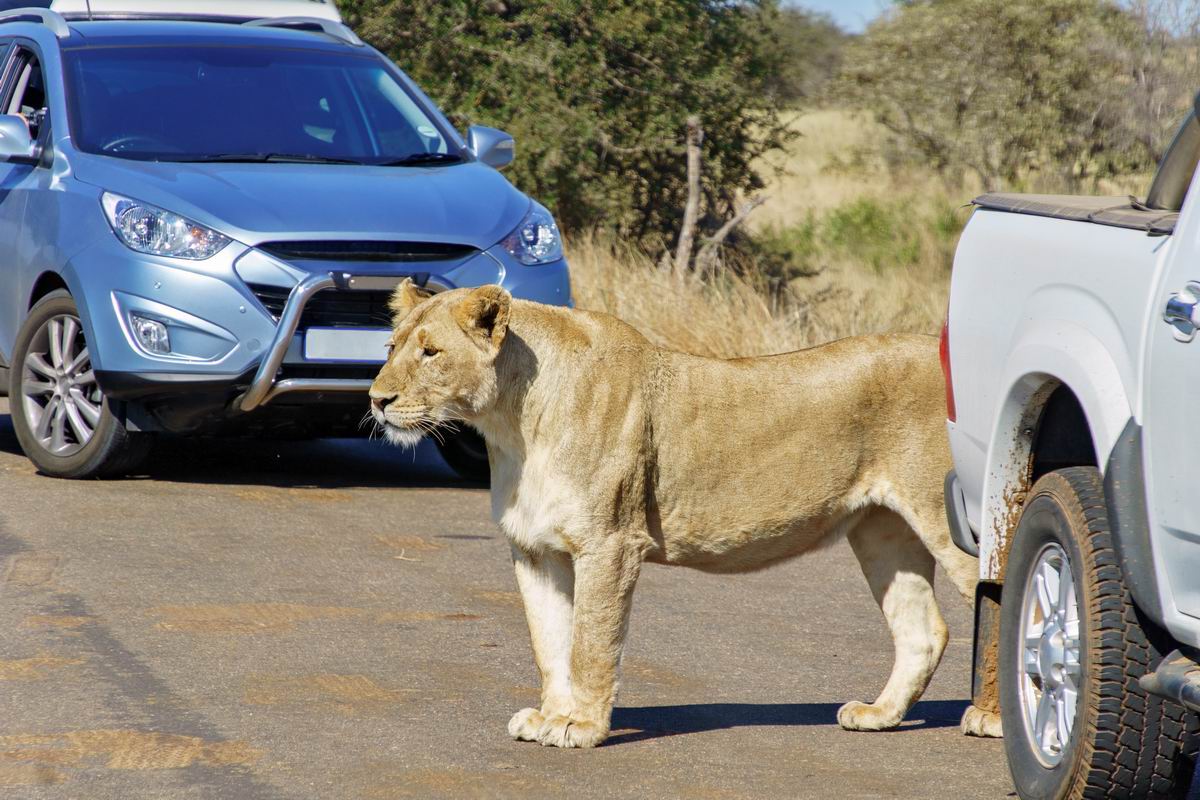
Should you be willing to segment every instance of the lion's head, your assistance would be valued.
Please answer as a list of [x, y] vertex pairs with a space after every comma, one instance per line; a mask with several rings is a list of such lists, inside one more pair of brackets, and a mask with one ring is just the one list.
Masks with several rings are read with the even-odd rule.
[[429, 296], [407, 279], [399, 285], [390, 303], [396, 321], [387, 359], [370, 389], [371, 413], [391, 443], [412, 446], [441, 423], [470, 420], [494, 405], [497, 395], [496, 359], [506, 334], [512, 296], [500, 286], [490, 285], [472, 289], [459, 289]]

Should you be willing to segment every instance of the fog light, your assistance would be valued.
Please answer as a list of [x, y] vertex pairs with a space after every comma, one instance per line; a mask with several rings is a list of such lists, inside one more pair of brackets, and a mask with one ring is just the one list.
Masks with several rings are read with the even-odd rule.
[[160, 354], [169, 354], [171, 350], [169, 336], [166, 326], [160, 321], [139, 316], [131, 313], [130, 317], [133, 334], [136, 341], [146, 352]]

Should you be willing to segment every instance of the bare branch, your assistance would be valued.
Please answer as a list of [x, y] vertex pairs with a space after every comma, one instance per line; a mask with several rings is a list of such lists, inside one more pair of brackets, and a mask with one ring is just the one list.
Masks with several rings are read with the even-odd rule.
[[691, 258], [699, 210], [700, 194], [701, 146], [704, 137], [699, 117], [694, 115], [687, 118], [687, 163], [688, 193], [676, 251], [674, 267], [677, 272], [682, 273], [687, 270]]
[[725, 240], [739, 225], [745, 221], [753, 210], [765, 203], [768, 198], [761, 195], [751, 199], [731, 218], [724, 223], [703, 245], [697, 257], [697, 270], [704, 275], [710, 272], [715, 265], [718, 252]]

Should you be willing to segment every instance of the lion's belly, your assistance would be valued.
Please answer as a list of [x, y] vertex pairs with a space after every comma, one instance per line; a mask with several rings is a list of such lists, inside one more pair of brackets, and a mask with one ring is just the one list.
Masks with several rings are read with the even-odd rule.
[[661, 551], [651, 556], [652, 561], [718, 573], [734, 573], [760, 569], [820, 547], [843, 535], [858, 520], [859, 512], [838, 511], [834, 513], [788, 520], [765, 521], [760, 525], [738, 529], [712, 529], [664, 525]]

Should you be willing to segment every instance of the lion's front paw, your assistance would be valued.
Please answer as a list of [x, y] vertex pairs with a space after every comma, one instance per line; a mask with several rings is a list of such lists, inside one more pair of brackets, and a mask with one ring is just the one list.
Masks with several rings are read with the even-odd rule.
[[592, 748], [602, 743], [608, 734], [607, 727], [590, 721], [578, 720], [557, 714], [545, 720], [536, 736], [538, 742], [545, 746], [565, 748]]
[[900, 722], [902, 717], [877, 706], [856, 701], [852, 701], [842, 706], [839, 710], [837, 716], [838, 723], [843, 729], [855, 731], [875, 731], [895, 728]]
[[999, 713], [985, 711], [972, 704], [965, 711], [960, 724], [963, 735], [987, 738], [1002, 738], [1002, 728]]
[[514, 739], [520, 741], [538, 741], [538, 733], [545, 721], [539, 709], [526, 708], [515, 713], [508, 723], [508, 733]]

